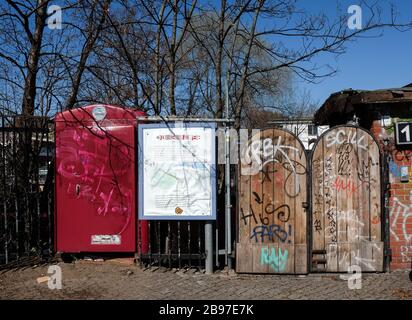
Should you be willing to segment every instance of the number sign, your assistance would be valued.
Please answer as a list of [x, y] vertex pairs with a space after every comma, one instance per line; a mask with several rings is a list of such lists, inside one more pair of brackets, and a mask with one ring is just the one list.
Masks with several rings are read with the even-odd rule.
[[409, 123], [401, 122], [395, 124], [396, 128], [395, 133], [396, 131], [396, 144], [399, 145], [412, 145], [411, 133], [412, 129], [412, 123]]

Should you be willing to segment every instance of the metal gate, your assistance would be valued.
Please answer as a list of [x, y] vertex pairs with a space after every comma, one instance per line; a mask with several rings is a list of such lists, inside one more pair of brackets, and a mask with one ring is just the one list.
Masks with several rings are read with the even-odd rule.
[[312, 271], [348, 272], [349, 265], [359, 265], [363, 271], [382, 271], [384, 250], [381, 228], [381, 163], [379, 147], [373, 137], [366, 131], [358, 127], [348, 126], [338, 126], [329, 130], [322, 135], [315, 145], [311, 162], [312, 178], [312, 220]]
[[252, 136], [248, 143], [241, 151], [241, 160], [239, 178], [239, 199], [238, 232], [236, 251], [236, 271], [248, 273], [285, 273], [296, 274], [307, 273], [307, 207], [307, 183], [306, 156], [304, 148], [299, 139], [289, 132], [279, 129], [266, 129]]

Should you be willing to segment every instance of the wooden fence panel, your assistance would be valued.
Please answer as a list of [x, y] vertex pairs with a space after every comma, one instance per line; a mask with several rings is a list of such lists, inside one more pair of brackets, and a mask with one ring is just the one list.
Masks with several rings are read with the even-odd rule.
[[307, 183], [306, 154], [302, 144], [292, 133], [279, 129], [266, 129], [251, 138], [241, 154], [241, 159], [239, 179], [239, 190], [240, 200], [239, 204], [238, 239], [236, 250], [236, 272], [253, 273], [276, 273], [303, 274], [308, 272], [307, 259], [308, 248], [307, 243]]
[[378, 145], [372, 136], [366, 131], [360, 128], [352, 126], [339, 126], [331, 129], [320, 137], [313, 151], [312, 162], [312, 258], [312, 265], [316, 271], [347, 272], [350, 265], [359, 265], [363, 271], [383, 271], [383, 243], [381, 237], [381, 190], [380, 153]]

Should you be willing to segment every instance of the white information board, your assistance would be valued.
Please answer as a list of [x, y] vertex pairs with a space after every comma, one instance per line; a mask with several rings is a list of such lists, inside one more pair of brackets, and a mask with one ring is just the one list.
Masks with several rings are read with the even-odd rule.
[[138, 154], [139, 164], [138, 168], [139, 182], [138, 186], [139, 194], [139, 218], [157, 220], [210, 220], [215, 219], [216, 184], [215, 151], [215, 128], [214, 124], [196, 123], [185, 123], [178, 126], [167, 124], [139, 124], [138, 145]]

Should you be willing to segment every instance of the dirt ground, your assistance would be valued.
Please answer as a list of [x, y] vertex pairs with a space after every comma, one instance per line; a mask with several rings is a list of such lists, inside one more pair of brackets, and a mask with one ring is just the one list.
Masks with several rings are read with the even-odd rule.
[[284, 275], [240, 275], [233, 272], [219, 271], [212, 275], [207, 275], [197, 270], [174, 270], [150, 269], [144, 270], [137, 266], [129, 259], [119, 259], [102, 262], [79, 260], [73, 263], [58, 263], [62, 271], [62, 289], [49, 290], [47, 278], [48, 266], [35, 267], [22, 270], [4, 272], [0, 274], [0, 299], [155, 299], [290, 299], [405, 299], [412, 300], [412, 283], [409, 278], [409, 271], [403, 271], [381, 274], [362, 274], [362, 288], [357, 290], [348, 288], [348, 281], [343, 279], [337, 274], [311, 274], [306, 276]]

